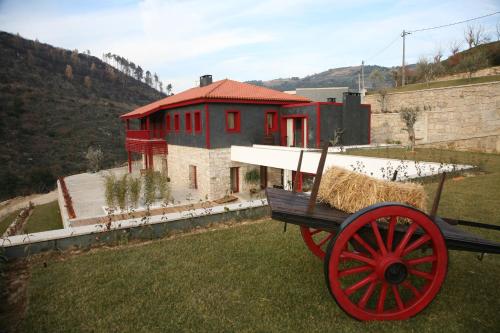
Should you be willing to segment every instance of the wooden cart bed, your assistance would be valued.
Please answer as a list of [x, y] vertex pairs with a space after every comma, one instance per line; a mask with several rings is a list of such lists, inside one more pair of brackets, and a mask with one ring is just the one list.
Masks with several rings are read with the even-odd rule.
[[[326, 204], [322, 203], [317, 203], [314, 210], [311, 214], [307, 213], [310, 195], [281, 189], [274, 189], [270, 188], [266, 190], [267, 194], [267, 199], [271, 209], [271, 215], [273, 219], [288, 223], [334, 232], [337, 231], [341, 224], [350, 214], [333, 208]], [[500, 254], [500, 243], [488, 240], [472, 234], [446, 222], [443, 218], [437, 217], [434, 220], [442, 232], [448, 248], [452, 250], [461, 250], [475, 252]], [[452, 221], [452, 219], [446, 219]]]

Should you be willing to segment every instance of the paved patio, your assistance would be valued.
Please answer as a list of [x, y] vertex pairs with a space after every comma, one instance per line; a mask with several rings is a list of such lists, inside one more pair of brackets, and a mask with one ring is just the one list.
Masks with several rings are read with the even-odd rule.
[[[118, 178], [127, 173], [127, 167], [120, 167], [101, 171], [97, 173], [84, 173], [70, 176], [65, 178], [68, 191], [71, 196], [77, 219], [88, 218], [106, 215], [103, 209], [106, 205], [104, 175], [110, 172], [114, 174]], [[197, 194], [192, 192], [188, 189], [182, 188], [171, 188], [171, 195], [175, 200], [175, 206], [199, 202], [201, 198], [197, 196]]]

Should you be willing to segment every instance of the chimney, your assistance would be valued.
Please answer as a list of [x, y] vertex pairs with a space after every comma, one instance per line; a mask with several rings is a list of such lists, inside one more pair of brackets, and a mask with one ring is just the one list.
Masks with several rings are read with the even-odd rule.
[[200, 87], [203, 87], [212, 84], [212, 75], [207, 75], [209, 74], [200, 76]]

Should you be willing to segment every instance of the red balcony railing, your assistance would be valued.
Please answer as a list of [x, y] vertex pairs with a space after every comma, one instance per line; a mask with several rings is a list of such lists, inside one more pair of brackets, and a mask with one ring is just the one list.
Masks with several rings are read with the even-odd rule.
[[126, 149], [127, 151], [145, 154], [167, 154], [168, 150], [167, 144], [165, 140], [163, 131], [159, 130], [126, 130]]

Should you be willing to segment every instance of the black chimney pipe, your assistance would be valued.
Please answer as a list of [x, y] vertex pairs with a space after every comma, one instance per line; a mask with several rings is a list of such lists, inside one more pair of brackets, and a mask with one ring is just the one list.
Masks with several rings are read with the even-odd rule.
[[200, 76], [200, 87], [203, 87], [212, 84], [212, 75], [207, 75], [209, 74]]

